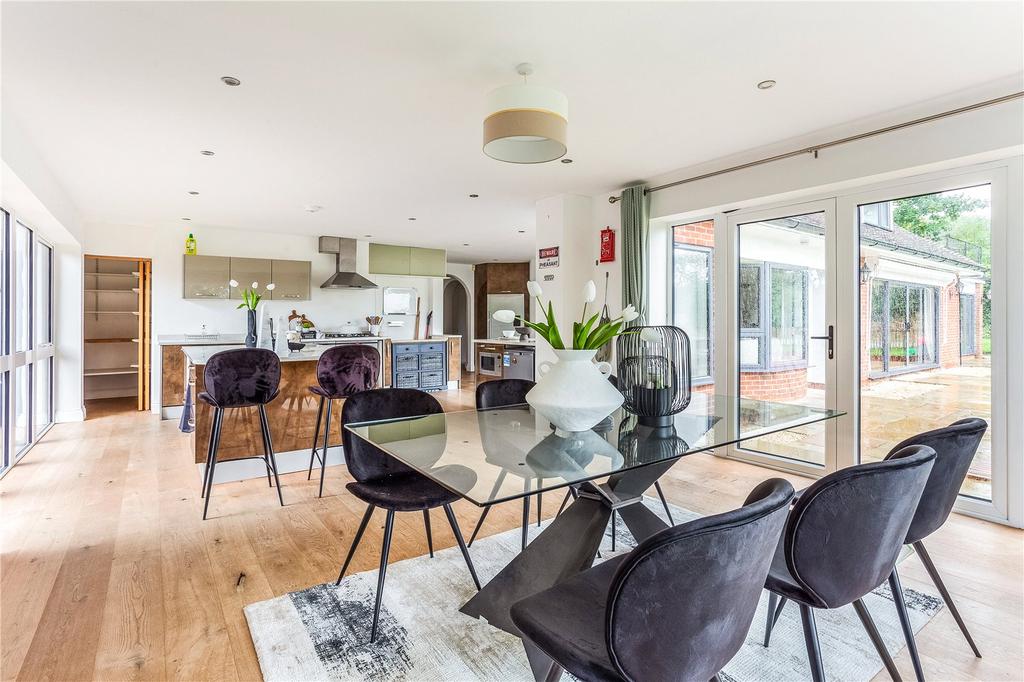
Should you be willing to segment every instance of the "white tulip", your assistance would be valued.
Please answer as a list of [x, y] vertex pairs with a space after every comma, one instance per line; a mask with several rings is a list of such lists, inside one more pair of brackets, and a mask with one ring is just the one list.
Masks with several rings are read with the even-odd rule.
[[622, 311], [622, 318], [624, 322], [631, 322], [639, 317], [639, 313], [637, 312], [630, 306]]
[[259, 286], [257, 281], [253, 281], [251, 287], [254, 290], [258, 288], [258, 286]]
[[589, 303], [593, 302], [596, 298], [596, 286], [593, 280], [589, 280], [585, 285], [583, 289], [583, 296], [585, 303]]
[[511, 310], [498, 310], [491, 316], [497, 321], [510, 324], [514, 322], [516, 318], [516, 313]]
[[236, 280], [232, 279], [229, 282], [229, 286], [233, 288], [238, 288], [239, 284]]
[[266, 287], [267, 290], [270, 291], [274, 290], [276, 286], [274, 283], [268, 283]]
[[536, 298], [542, 296], [542, 290], [539, 284], [535, 281], [528, 281], [527, 286], [528, 291], [530, 296]]
[[649, 327], [645, 327], [639, 332], [640, 339], [646, 342], [653, 343], [661, 342], [662, 339], [660, 334], [654, 329]]

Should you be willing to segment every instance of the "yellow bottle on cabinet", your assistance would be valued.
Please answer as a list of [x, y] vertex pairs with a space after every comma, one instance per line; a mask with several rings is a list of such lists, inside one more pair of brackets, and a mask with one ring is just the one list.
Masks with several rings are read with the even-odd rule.
[[197, 246], [196, 241], [192, 233], [189, 234], [185, 242], [185, 255], [197, 255]]

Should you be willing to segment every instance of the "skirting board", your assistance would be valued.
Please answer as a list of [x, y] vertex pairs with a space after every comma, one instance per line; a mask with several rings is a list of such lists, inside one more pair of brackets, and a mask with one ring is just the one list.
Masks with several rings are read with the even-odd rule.
[[[214, 484], [266, 477], [267, 471], [266, 467], [261, 459], [246, 459], [244, 460], [228, 460], [217, 463], [214, 478]], [[289, 473], [308, 470], [310, 458], [310, 450], [303, 450], [275, 453], [275, 457], [279, 474]], [[340, 445], [328, 448], [327, 466], [334, 466], [344, 464], [343, 449]], [[197, 464], [196, 468], [200, 486], [203, 479], [205, 464]], [[318, 460], [314, 465], [314, 470], [319, 468]]]
[[178, 406], [160, 407], [160, 417], [162, 420], [179, 419], [183, 411], [184, 407], [180, 405]]

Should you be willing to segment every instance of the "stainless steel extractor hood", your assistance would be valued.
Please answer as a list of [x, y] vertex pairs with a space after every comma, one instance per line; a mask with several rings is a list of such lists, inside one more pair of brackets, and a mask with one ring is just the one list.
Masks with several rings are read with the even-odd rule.
[[336, 255], [336, 272], [319, 286], [322, 288], [355, 288], [362, 289], [377, 288], [378, 285], [365, 277], [356, 273], [356, 239], [347, 238], [322, 236], [319, 239], [319, 253], [332, 253]]

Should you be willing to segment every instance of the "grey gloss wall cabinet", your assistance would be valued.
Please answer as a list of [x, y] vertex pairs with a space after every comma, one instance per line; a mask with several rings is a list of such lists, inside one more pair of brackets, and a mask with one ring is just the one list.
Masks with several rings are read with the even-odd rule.
[[[241, 299], [241, 292], [255, 281], [260, 283], [260, 292], [268, 300], [308, 300], [310, 296], [311, 265], [309, 261], [301, 261], [200, 255], [193, 256], [185, 255], [184, 260], [184, 284], [183, 297], [187, 299]], [[273, 281], [276, 285], [274, 291], [266, 292], [264, 288], [266, 284]], [[232, 290], [227, 283], [232, 279], [239, 281], [239, 287]]]

